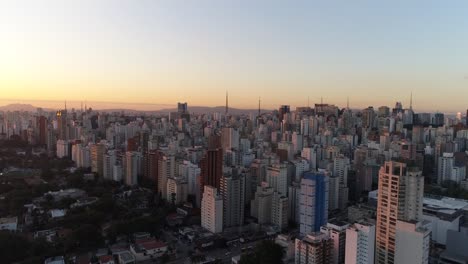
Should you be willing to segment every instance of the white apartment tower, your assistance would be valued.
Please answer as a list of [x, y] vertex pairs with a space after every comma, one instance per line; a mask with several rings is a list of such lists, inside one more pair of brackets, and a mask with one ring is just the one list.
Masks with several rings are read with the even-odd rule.
[[201, 204], [201, 223], [202, 227], [213, 233], [219, 233], [223, 231], [223, 200], [222, 196], [218, 194], [217, 188], [207, 185], [204, 188], [203, 198]]
[[407, 164], [391, 161], [386, 163], [381, 168], [379, 174], [378, 200], [377, 213], [376, 238], [376, 252], [375, 259], [376, 263], [395, 263], [395, 252], [396, 246], [395, 239], [396, 226], [397, 220], [412, 220], [419, 221], [422, 217], [424, 178], [419, 171], [413, 168], [407, 168]]
[[429, 263], [429, 257], [430, 241], [431, 233], [430, 229], [424, 226], [427, 222], [405, 221], [398, 220], [396, 224], [396, 246], [395, 263], [402, 264], [424, 264]]
[[359, 222], [354, 224], [346, 229], [346, 241], [345, 264], [365, 264], [374, 263], [375, 243], [375, 221], [371, 220], [363, 220]]
[[288, 184], [288, 172], [286, 164], [282, 163], [280, 164], [273, 164], [267, 167], [266, 176], [266, 180], [269, 184], [274, 190], [274, 191], [282, 194], [286, 196], [287, 196]]

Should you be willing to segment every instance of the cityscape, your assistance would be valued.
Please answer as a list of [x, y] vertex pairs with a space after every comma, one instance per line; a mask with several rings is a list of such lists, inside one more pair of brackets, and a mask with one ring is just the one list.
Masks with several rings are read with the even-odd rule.
[[41, 1], [0, 2], [0, 34], [7, 37], [0, 43], [0, 83], [0, 263], [43, 264], [355, 264], [468, 264], [468, 98], [466, 49], [468, 42], [468, 5], [456, 3], [450, 6], [430, 1], [400, 5], [361, 3], [332, 4], [303, 2], [299, 3], [206, 1], [193, 2], [169, 1]]

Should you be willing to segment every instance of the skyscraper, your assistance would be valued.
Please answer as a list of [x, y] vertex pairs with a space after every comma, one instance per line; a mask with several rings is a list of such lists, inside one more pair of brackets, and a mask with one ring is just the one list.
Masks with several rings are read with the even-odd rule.
[[374, 263], [375, 243], [375, 222], [372, 220], [363, 220], [347, 228], [346, 233], [346, 243], [345, 264], [365, 264]]
[[266, 180], [269, 184], [274, 190], [274, 191], [282, 194], [287, 197], [288, 182], [287, 167], [284, 162], [280, 164], [273, 164], [267, 168], [266, 175]]
[[210, 139], [209, 147], [204, 157], [201, 159], [200, 164], [201, 173], [200, 174], [200, 193], [203, 194], [204, 186], [207, 185], [215, 187], [219, 190], [220, 186], [220, 180], [222, 176], [223, 156], [223, 151], [220, 145], [220, 140], [219, 136], [211, 136]]
[[68, 138], [67, 127], [67, 111], [66, 109], [64, 110], [57, 111], [56, 115], [57, 119], [57, 135], [58, 139], [65, 140], [69, 139]]
[[175, 176], [176, 166], [175, 161], [175, 157], [172, 155], [170, 155], [163, 154], [159, 156], [158, 165], [158, 169], [157, 184], [158, 192], [161, 196], [162, 197], [167, 197], [167, 182], [168, 178], [172, 178]]
[[205, 186], [204, 189], [202, 201], [201, 206], [201, 226], [209, 231], [213, 233], [219, 233], [223, 231], [223, 200], [222, 196], [218, 194], [218, 190], [214, 187], [210, 186]]
[[178, 113], [180, 114], [184, 114], [188, 113], [188, 109], [187, 104], [186, 102], [182, 103], [178, 102]]
[[310, 233], [319, 231], [321, 226], [326, 224], [328, 219], [329, 176], [323, 173], [306, 172], [301, 182], [300, 197], [300, 233], [303, 237]]
[[407, 164], [391, 161], [386, 163], [381, 168], [379, 174], [378, 200], [377, 213], [376, 238], [376, 263], [395, 263], [395, 250], [396, 246], [395, 241], [395, 236], [397, 220], [414, 220], [419, 221], [422, 216], [422, 204], [424, 184], [424, 178], [419, 170], [415, 168], [407, 168]]
[[91, 146], [90, 152], [91, 150], [91, 168], [92, 172], [97, 173], [101, 178], [103, 175], [104, 165], [104, 161], [105, 145], [100, 143], [99, 143], [91, 145]]
[[290, 112], [290, 106], [288, 105], [281, 105], [278, 112], [279, 116], [279, 121], [282, 122], [284, 117], [284, 113], [285, 114]]
[[245, 175], [234, 170], [230, 173], [223, 176], [220, 181], [220, 192], [223, 198], [223, 227], [232, 227], [239, 226], [243, 225], [244, 221], [245, 201]]

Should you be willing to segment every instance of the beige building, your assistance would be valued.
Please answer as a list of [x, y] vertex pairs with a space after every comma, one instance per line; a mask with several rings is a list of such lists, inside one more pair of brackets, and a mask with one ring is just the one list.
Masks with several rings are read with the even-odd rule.
[[223, 200], [222, 196], [218, 194], [218, 190], [214, 187], [207, 185], [204, 188], [203, 196], [201, 204], [201, 223], [202, 227], [213, 233], [219, 233], [223, 231]]
[[377, 213], [376, 236], [376, 248], [375, 263], [395, 263], [396, 236], [395, 238], [397, 221], [402, 220], [406, 221], [411, 220], [419, 221], [422, 217], [423, 198], [424, 178], [419, 170], [409, 167], [404, 163], [395, 162], [391, 161], [384, 164], [381, 168], [379, 174], [378, 200]]

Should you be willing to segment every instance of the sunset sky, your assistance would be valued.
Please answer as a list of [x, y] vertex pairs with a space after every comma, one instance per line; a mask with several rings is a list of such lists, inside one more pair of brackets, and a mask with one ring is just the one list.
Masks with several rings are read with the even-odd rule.
[[255, 1], [101, 0], [57, 1], [49, 0], [12, 1], [0, 0], [0, 103], [17, 102], [36, 102], [45, 106], [51, 103], [35, 101], [87, 101], [136, 103], [175, 105], [177, 101], [186, 101], [191, 105], [215, 106], [224, 104], [225, 91], [229, 91], [231, 107], [256, 108], [259, 95], [265, 108], [276, 108], [281, 104], [306, 105], [308, 96], [311, 103], [318, 102], [322, 96], [326, 102], [344, 106], [348, 95], [353, 108], [386, 105], [394, 106], [395, 101], [402, 101], [406, 107], [413, 91], [415, 111], [464, 111], [468, 106], [468, 1], [462, 1]]

